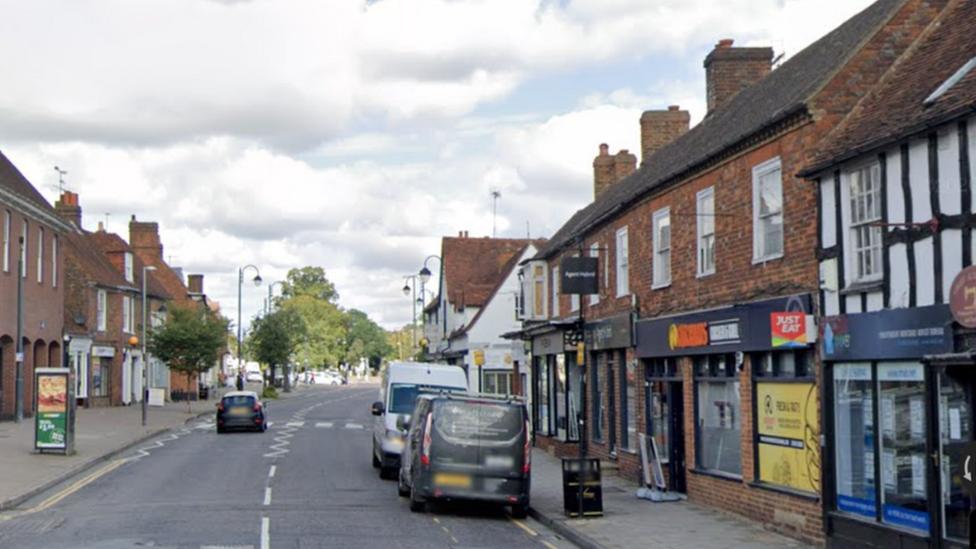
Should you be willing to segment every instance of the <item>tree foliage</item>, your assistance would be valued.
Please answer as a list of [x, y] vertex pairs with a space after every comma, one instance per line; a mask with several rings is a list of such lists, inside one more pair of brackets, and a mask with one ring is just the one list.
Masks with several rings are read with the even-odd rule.
[[194, 306], [185, 307], [174, 304], [168, 313], [166, 323], [153, 329], [152, 336], [146, 345], [153, 355], [167, 364], [170, 369], [183, 373], [187, 379], [187, 387], [191, 386], [193, 375], [207, 371], [215, 365], [221, 353], [225, 350], [230, 321], [207, 308]]
[[320, 267], [305, 267], [300, 269], [292, 269], [288, 272], [286, 281], [282, 290], [282, 295], [287, 298], [307, 296], [317, 300], [325, 301], [338, 306], [339, 295], [333, 283], [327, 279], [324, 269]]
[[291, 309], [282, 308], [276, 310], [265, 316], [257, 318], [253, 323], [251, 339], [253, 354], [258, 361], [269, 365], [270, 379], [274, 380], [277, 367], [286, 365], [291, 361], [299, 344], [307, 337], [307, 327], [303, 318]]
[[347, 314], [347, 325], [348, 331], [347, 340], [350, 359], [358, 361], [359, 358], [366, 358], [372, 369], [378, 369], [383, 359], [391, 355], [395, 351], [387, 339], [385, 332], [362, 311], [352, 309]]

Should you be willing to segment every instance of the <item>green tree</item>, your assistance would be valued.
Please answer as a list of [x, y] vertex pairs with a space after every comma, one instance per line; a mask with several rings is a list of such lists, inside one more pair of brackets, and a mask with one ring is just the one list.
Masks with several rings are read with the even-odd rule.
[[288, 272], [286, 281], [281, 292], [285, 299], [293, 297], [306, 296], [319, 300], [323, 300], [338, 306], [339, 295], [333, 283], [327, 279], [323, 267], [309, 267], [298, 269], [292, 269]]
[[315, 368], [319, 368], [340, 363], [341, 357], [341, 342], [345, 337], [346, 331], [343, 313], [339, 307], [331, 302], [308, 295], [300, 295], [282, 302], [282, 308], [293, 311], [304, 320], [306, 327], [305, 337], [299, 342], [296, 351], [296, 359], [304, 365]]
[[[251, 339], [254, 354], [258, 361], [268, 365], [270, 377], [273, 383], [278, 365], [284, 367], [291, 361], [300, 342], [306, 337], [307, 329], [304, 321], [293, 309], [278, 309], [263, 317], [256, 318], [253, 324]], [[289, 375], [286, 369], [285, 376]]]
[[[187, 380], [187, 387], [191, 387], [193, 376], [208, 370], [215, 365], [221, 353], [226, 347], [226, 338], [229, 331], [229, 321], [209, 309], [194, 306], [184, 307], [173, 304], [168, 314], [166, 323], [154, 329], [147, 347], [154, 356], [168, 364], [170, 369], [183, 373]], [[187, 412], [191, 411], [188, 398], [187, 403]]]
[[355, 309], [348, 311], [346, 324], [348, 328], [347, 346], [349, 350], [349, 358], [354, 361], [364, 357], [368, 360], [371, 369], [376, 370], [380, 367], [383, 359], [391, 355], [395, 350], [388, 340], [384, 331], [363, 312]]

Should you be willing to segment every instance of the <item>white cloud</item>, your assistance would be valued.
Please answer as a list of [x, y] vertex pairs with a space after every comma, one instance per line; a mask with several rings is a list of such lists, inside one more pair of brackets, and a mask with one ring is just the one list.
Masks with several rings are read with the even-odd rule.
[[53, 203], [57, 193], [55, 164], [67, 170], [68, 187], [80, 193], [87, 229], [107, 221], [109, 229], [126, 237], [129, 217], [159, 222], [167, 257], [187, 272], [206, 274], [205, 289], [236, 320], [238, 267], [258, 265], [266, 286], [242, 288], [245, 321], [262, 308], [269, 283], [283, 278], [289, 268], [321, 265], [338, 287], [344, 306], [363, 310], [387, 328], [408, 323], [412, 304], [400, 293], [404, 274], [416, 273], [425, 256], [439, 252], [440, 237], [466, 230], [473, 236], [490, 235], [494, 224], [500, 237], [548, 236], [592, 197], [592, 161], [601, 142], [639, 155], [639, 113], [676, 104], [691, 111], [693, 124], [704, 114], [703, 58], [719, 38], [733, 37], [738, 45], [771, 45], [791, 55], [868, 4], [869, 0], [574, 0], [569, 2], [510, 0], [360, 0], [75, 2], [0, 0], [0, 148]]

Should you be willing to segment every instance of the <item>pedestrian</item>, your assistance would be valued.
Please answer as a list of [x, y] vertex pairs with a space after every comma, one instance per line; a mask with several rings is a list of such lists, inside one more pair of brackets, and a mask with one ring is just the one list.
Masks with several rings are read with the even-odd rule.
[[242, 391], [244, 388], [244, 383], [243, 376], [240, 371], [238, 373], [236, 383], [236, 387], [238, 391]]

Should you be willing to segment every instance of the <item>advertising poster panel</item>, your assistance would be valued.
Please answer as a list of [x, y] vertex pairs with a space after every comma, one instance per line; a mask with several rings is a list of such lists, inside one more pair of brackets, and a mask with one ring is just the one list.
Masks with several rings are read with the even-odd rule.
[[39, 450], [59, 450], [66, 451], [68, 441], [69, 397], [68, 385], [70, 369], [65, 368], [38, 368], [35, 373], [36, 400], [35, 431], [35, 448]]
[[809, 492], [819, 492], [821, 471], [819, 447], [819, 428], [816, 385], [812, 383], [762, 383], [757, 383], [759, 468], [760, 481]]

